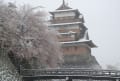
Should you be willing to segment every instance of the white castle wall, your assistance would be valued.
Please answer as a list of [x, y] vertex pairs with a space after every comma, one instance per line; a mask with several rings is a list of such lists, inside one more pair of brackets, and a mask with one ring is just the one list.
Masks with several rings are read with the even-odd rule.
[[60, 13], [56, 13], [55, 16], [56, 17], [64, 17], [71, 16], [75, 16], [75, 12], [68, 12], [70, 13], [66, 12], [58, 12]]

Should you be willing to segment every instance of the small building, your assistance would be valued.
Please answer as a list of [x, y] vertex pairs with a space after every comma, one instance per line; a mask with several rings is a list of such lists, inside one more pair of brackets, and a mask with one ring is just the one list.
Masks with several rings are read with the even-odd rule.
[[100, 68], [100, 66], [98, 62], [96, 61], [95, 57], [91, 55], [91, 48], [95, 48], [97, 47], [89, 38], [88, 32], [88, 28], [84, 25], [85, 21], [84, 23], [84, 18], [82, 14], [80, 13], [78, 9], [73, 9], [66, 4], [64, 0], [63, 1], [63, 3], [61, 4], [59, 8], [58, 8], [54, 11], [50, 12], [50, 13], [52, 16], [50, 22], [51, 22], [50, 29], [54, 29], [54, 30], [58, 31], [59, 35], [58, 36], [59, 41], [62, 45], [62, 49], [64, 56], [64, 62], [62, 66], [60, 67], [67, 68], [93, 68], [97, 69], [95, 68]]

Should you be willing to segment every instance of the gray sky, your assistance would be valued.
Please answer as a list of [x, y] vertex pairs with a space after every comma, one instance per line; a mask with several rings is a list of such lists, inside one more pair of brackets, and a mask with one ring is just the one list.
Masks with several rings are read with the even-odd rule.
[[[92, 49], [92, 55], [94, 55], [100, 64], [104, 67], [107, 65], [119, 65], [120, 67], [120, 0], [65, 0], [67, 1], [69, 6], [75, 9], [79, 9], [80, 12], [84, 15], [85, 21], [85, 25], [87, 26], [90, 38], [98, 47], [99, 48], [96, 48]], [[61, 5], [62, 1], [63, 0], [5, 0], [3, 1], [10, 2], [14, 2], [18, 5], [29, 4], [33, 6], [33, 7], [40, 6], [40, 5], [45, 7], [45, 9], [52, 11], [59, 7]]]

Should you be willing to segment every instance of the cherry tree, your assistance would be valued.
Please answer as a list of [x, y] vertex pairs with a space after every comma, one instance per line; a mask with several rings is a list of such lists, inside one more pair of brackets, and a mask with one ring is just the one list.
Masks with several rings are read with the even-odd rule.
[[[49, 14], [45, 12], [45, 11], [30, 7], [31, 6], [24, 6], [17, 8], [14, 4], [10, 3], [8, 4], [10, 5], [3, 4], [1, 1], [0, 4], [0, 38], [1, 42], [0, 44], [1, 48], [6, 48], [6, 51], [9, 56], [13, 58], [10, 59], [16, 64], [13, 65], [20, 65], [25, 68], [23, 65], [26, 65], [26, 63], [31, 66], [27, 68], [37, 68], [35, 69], [42, 68], [55, 68], [59, 67], [59, 64], [61, 64], [63, 59], [62, 58], [62, 54], [60, 50], [60, 45], [57, 41], [56, 32], [48, 29], [48, 24], [46, 18], [47, 15]], [[15, 63], [16, 60], [19, 63]]]

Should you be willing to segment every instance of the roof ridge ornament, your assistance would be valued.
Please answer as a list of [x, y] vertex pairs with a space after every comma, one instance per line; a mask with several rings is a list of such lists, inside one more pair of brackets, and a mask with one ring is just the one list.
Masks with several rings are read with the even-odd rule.
[[58, 8], [55, 10], [62, 10], [71, 9], [73, 9], [68, 6], [68, 3], [65, 2], [67, 1], [63, 0], [62, 5]]
[[65, 0], [63, 0], [63, 5], [65, 5]]
[[68, 2], [67, 2], [64, 0], [63, 1], [63, 5], [66, 6], [64, 5], [68, 6]]

